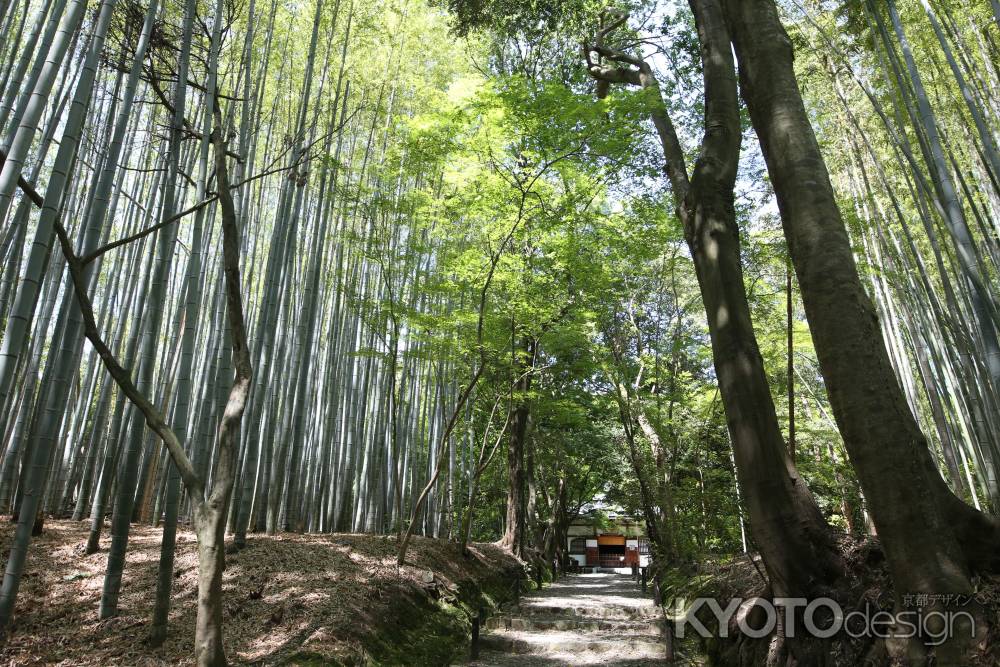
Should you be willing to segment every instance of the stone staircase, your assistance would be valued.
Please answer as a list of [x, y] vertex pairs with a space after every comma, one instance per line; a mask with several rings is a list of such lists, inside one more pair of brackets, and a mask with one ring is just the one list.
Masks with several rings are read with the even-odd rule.
[[468, 665], [483, 667], [578, 665], [610, 664], [628, 666], [663, 665], [665, 658], [662, 613], [628, 576], [597, 573], [593, 574], [570, 575], [546, 588], [523, 596], [520, 604], [488, 619], [480, 643], [480, 658]]

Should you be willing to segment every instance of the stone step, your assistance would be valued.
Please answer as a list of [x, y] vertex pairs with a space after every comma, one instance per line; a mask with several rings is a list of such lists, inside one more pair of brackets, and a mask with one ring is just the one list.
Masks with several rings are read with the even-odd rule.
[[539, 615], [521, 616], [502, 614], [487, 619], [486, 628], [492, 630], [555, 631], [568, 631], [572, 630], [588, 632], [617, 631], [629, 634], [656, 636], [662, 635], [663, 619], [637, 620], [605, 619], [580, 616], [543, 616]]
[[591, 605], [572, 606], [543, 604], [522, 604], [506, 611], [512, 615], [531, 616], [539, 616], [582, 617], [599, 619], [640, 620], [654, 620], [662, 617], [661, 613], [654, 605], [632, 605], [610, 604], [601, 606]]
[[657, 637], [637, 635], [605, 635], [597, 633], [585, 634], [557, 631], [541, 632], [510, 631], [491, 631], [480, 638], [481, 647], [486, 650], [511, 654], [545, 656], [553, 657], [586, 654], [590, 656], [598, 656], [634, 659], [663, 659], [665, 655], [665, 643]]
[[[614, 667], [664, 667], [664, 655], [629, 657], [622, 655], [615, 655], [612, 659], [600, 653], [594, 654], [579, 652], [572, 654], [555, 654], [534, 656], [522, 654], [511, 654], [494, 651], [483, 651], [477, 661], [465, 663], [466, 667], [573, 667], [614, 665]], [[679, 665], [693, 665], [697, 663], [676, 662]], [[680, 655], [675, 653], [678, 658], [683, 659]], [[698, 662], [699, 667], [703, 664]]]

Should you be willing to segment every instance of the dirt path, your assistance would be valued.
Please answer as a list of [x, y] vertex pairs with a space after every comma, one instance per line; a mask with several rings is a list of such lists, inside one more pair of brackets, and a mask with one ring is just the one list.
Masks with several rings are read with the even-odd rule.
[[626, 666], [662, 665], [665, 657], [661, 612], [654, 605], [650, 595], [643, 595], [638, 585], [629, 576], [610, 574], [569, 575], [543, 590], [523, 596], [519, 606], [489, 619], [481, 643], [480, 660], [467, 664], [479, 667], [509, 667], [612, 664]]

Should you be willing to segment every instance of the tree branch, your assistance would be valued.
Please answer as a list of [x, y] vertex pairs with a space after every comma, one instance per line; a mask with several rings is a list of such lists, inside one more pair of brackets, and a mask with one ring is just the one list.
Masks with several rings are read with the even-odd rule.
[[[35, 189], [23, 176], [18, 176], [18, 185], [24, 194], [39, 208], [43, 207], [44, 199]], [[0, 150], [0, 168], [6, 162], [6, 153]]]
[[[690, 187], [684, 152], [671, 119], [667, 112], [657, 80], [650, 66], [644, 59], [631, 56], [607, 47], [604, 42], [607, 36], [623, 25], [628, 18], [628, 14], [616, 14], [616, 20], [597, 32], [592, 44], [584, 43], [582, 48], [588, 72], [599, 84], [598, 95], [603, 96], [609, 83], [616, 83], [638, 86], [655, 91], [656, 105], [649, 113], [660, 140], [665, 159], [665, 170], [677, 201], [683, 201]], [[622, 67], [608, 67], [592, 61], [591, 53], [598, 53], [615, 61], [634, 65], [637, 69]]]
[[85, 334], [98, 353], [112, 378], [127, 397], [142, 413], [150, 429], [160, 436], [190, 493], [198, 499], [204, 496], [204, 484], [184, 450], [177, 436], [154, 405], [134, 384], [129, 373], [120, 363], [101, 336], [94, 315], [93, 306], [87, 291], [87, 278], [85, 274], [85, 266], [75, 254], [72, 243], [61, 221], [56, 219], [53, 224], [65, 256], [79, 307], [83, 317]]
[[[86, 265], [92, 262], [102, 255], [114, 249], [143, 238], [157, 231], [163, 227], [203, 208], [220, 198], [219, 193], [213, 193], [200, 202], [162, 221], [131, 235], [106, 244], [80, 258], [81, 265]], [[269, 169], [244, 179], [235, 185], [228, 186], [228, 190], [237, 189], [248, 183], [270, 175], [295, 168], [304, 161], [304, 158], [298, 162], [279, 168]]]

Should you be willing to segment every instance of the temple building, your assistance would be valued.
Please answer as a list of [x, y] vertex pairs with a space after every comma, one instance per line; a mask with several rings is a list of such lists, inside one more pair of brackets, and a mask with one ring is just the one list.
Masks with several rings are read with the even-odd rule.
[[567, 534], [569, 557], [582, 569], [597, 569], [630, 572], [634, 564], [643, 567], [649, 566], [650, 550], [643, 520], [624, 513], [617, 508], [597, 503], [586, 508], [570, 525]]

